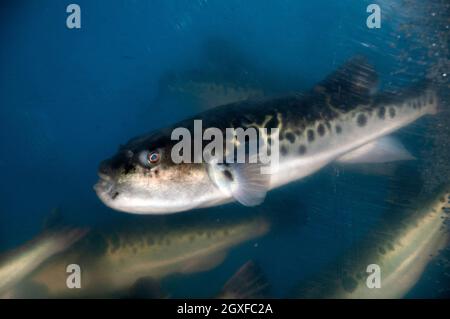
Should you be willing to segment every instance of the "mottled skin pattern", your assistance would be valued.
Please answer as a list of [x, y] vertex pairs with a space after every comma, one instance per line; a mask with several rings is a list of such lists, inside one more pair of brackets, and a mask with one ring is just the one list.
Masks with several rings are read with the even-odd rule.
[[[267, 233], [270, 226], [268, 221], [263, 218], [252, 217], [243, 219], [236, 219], [226, 222], [205, 222], [174, 224], [169, 228], [155, 225], [153, 220], [145, 221], [130, 225], [124, 225], [113, 229], [97, 230], [93, 232], [70, 249], [43, 264], [22, 286], [33, 285], [41, 287], [40, 297], [106, 297], [119, 295], [134, 284], [139, 278], [152, 278], [157, 280], [175, 273], [192, 273], [211, 269], [222, 262], [230, 248], [248, 240], [259, 237]], [[66, 266], [73, 263], [80, 265], [82, 272], [82, 289], [68, 289], [66, 285], [67, 274]]]
[[[96, 189], [99, 196], [105, 204], [115, 209], [136, 213], [169, 213], [217, 205], [232, 201], [231, 197], [222, 191], [209, 179], [206, 164], [173, 163], [170, 155], [173, 145], [178, 142], [169, 139], [174, 128], [183, 127], [193, 132], [194, 120], [202, 120], [203, 130], [213, 126], [225, 132], [226, 128], [268, 128], [268, 135], [274, 127], [279, 129], [280, 166], [278, 171], [270, 176], [270, 190], [312, 174], [321, 168], [348, 153], [379, 138], [389, 134], [427, 114], [435, 114], [437, 109], [437, 99], [434, 92], [423, 85], [391, 95], [374, 93], [377, 81], [375, 71], [363, 60], [358, 58], [350, 61], [308, 92], [292, 96], [256, 101], [246, 101], [220, 106], [157, 132], [131, 140], [127, 145], [123, 146], [117, 155], [102, 164], [100, 168], [101, 179]], [[160, 163], [151, 167], [145, 167], [140, 160], [140, 153], [147, 151], [158, 150], [161, 154]], [[266, 144], [270, 146], [273, 138], [260, 132]], [[204, 145], [210, 141], [203, 141]]]

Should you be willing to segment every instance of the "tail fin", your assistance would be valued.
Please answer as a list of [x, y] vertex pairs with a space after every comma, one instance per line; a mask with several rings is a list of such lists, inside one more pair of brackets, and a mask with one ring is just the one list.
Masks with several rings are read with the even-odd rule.
[[268, 298], [270, 287], [268, 282], [260, 267], [254, 261], [248, 261], [226, 282], [218, 298], [225, 299], [241, 299], [264, 298]]

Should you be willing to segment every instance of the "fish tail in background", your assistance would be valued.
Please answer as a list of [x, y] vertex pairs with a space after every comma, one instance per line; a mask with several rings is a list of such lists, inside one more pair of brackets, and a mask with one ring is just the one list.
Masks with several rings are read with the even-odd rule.
[[270, 285], [260, 267], [253, 261], [248, 261], [226, 282], [218, 298], [223, 299], [243, 299], [266, 298], [269, 296]]

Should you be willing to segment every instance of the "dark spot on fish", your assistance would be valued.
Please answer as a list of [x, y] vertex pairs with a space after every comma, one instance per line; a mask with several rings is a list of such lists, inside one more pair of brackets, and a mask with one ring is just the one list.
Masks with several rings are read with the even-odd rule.
[[233, 181], [233, 177], [230, 171], [226, 170], [223, 172], [223, 173], [226, 178], [230, 181]]
[[294, 134], [290, 132], [287, 132], [286, 134], [286, 138], [290, 143], [294, 143], [296, 138]]
[[319, 135], [320, 136], [324, 136], [325, 132], [325, 128], [323, 124], [319, 124], [317, 130], [317, 131]]
[[126, 175], [134, 172], [135, 171], [135, 167], [131, 164], [130, 163], [126, 163], [123, 168], [123, 173]]
[[117, 198], [119, 194], [119, 192], [115, 191], [117, 192], [114, 192], [111, 196], [111, 197], [113, 200]]
[[386, 254], [386, 250], [382, 247], [379, 247], [379, 251], [382, 255]]
[[159, 175], [159, 171], [157, 168], [154, 172], [156, 177]]
[[337, 134], [340, 134], [342, 131], [342, 127], [340, 125], [336, 125], [335, 129]]
[[379, 108], [378, 111], [378, 116], [380, 119], [384, 119], [385, 117], [386, 110], [384, 106], [383, 106]]
[[367, 117], [363, 114], [359, 114], [357, 118], [357, 122], [358, 126], [362, 127], [366, 125], [367, 121]]
[[445, 197], [441, 197], [440, 200], [440, 202], [445, 203]]
[[313, 130], [309, 129], [307, 132], [307, 138], [309, 142], [313, 142], [315, 138], [315, 135]]
[[391, 118], [394, 118], [396, 114], [395, 108], [394, 107], [390, 107], [389, 110], [389, 114]]
[[272, 141], [271, 137], [268, 137], [267, 140], [267, 142], [269, 146], [272, 145]]
[[301, 155], [305, 154], [307, 149], [306, 148], [304, 145], [300, 145], [298, 151], [300, 155]]
[[287, 147], [284, 145], [282, 145], [280, 150], [282, 155], [284, 156], [287, 155], [288, 151]]

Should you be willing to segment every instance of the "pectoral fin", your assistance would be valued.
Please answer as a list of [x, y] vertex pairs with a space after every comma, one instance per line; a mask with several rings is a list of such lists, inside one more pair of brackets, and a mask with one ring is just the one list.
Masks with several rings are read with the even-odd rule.
[[270, 179], [270, 175], [266, 174], [262, 174], [261, 170], [262, 166], [258, 163], [248, 163], [214, 164], [210, 163], [208, 166], [208, 172], [211, 179], [217, 187], [225, 193], [233, 197], [237, 201], [246, 206], [255, 206], [261, 204], [264, 200], [269, 187]]
[[341, 163], [384, 163], [398, 161], [411, 160], [415, 159], [397, 139], [390, 137], [383, 137], [370, 143], [364, 145], [340, 157], [337, 161]]

